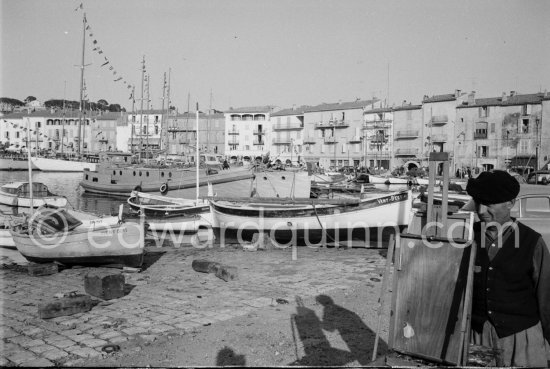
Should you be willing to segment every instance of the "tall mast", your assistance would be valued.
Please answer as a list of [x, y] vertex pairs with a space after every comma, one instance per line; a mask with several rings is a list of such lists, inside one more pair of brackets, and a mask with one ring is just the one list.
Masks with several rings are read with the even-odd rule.
[[196, 160], [196, 199], [198, 204], [199, 196], [199, 162], [200, 158], [199, 153], [199, 106], [197, 101], [196, 106]]
[[134, 119], [133, 123], [132, 121], [131, 124], [131, 147], [130, 151], [133, 155], [134, 151], [134, 139], [135, 123], [135, 86], [132, 86], [132, 115]]
[[210, 130], [209, 132], [210, 117], [212, 109], [212, 91], [210, 91], [210, 101], [208, 114], [207, 119], [207, 123], [206, 132], [207, 130], [206, 136], [207, 140], [206, 147], [206, 151], [209, 152], [210, 152], [209, 140]]
[[[168, 76], [167, 95], [167, 105], [168, 115], [170, 115], [170, 86], [171, 72], [171, 68], [169, 68]], [[167, 152], [169, 148], [169, 141], [168, 122], [168, 118], [166, 121], [166, 142], [165, 161], [166, 161]]]
[[150, 75], [148, 74], [146, 78], [147, 101], [147, 113], [146, 118], [147, 122], [146, 139], [146, 162], [148, 165], [149, 161], [149, 134], [150, 136], [149, 117], [151, 112], [150, 109], [150, 96], [149, 92], [150, 82]]
[[85, 46], [86, 26], [87, 22], [86, 17], [86, 12], [83, 15], [83, 25], [82, 44], [81, 63], [80, 67], [81, 71], [80, 82], [80, 95], [79, 114], [79, 118], [78, 141], [78, 148], [77, 153], [80, 154], [81, 150], [81, 144], [83, 147], [82, 138], [82, 121], [83, 99], [84, 78], [85, 60]]
[[[165, 128], [164, 127], [164, 123], [166, 119], [165, 116], [165, 109], [166, 89], [166, 71], [163, 76], [163, 89], [161, 113], [161, 129], [159, 137], [159, 142], [161, 143], [160, 148], [161, 150], [165, 149], [165, 142], [163, 145], [163, 136]], [[166, 152], [165, 154], [165, 161], [166, 159]]]
[[61, 142], [61, 153], [63, 156], [64, 137], [65, 130], [66, 112], [65, 102], [66, 94], [66, 81], [64, 81], [64, 86], [63, 105], [63, 118], [62, 123]]
[[143, 99], [144, 89], [144, 85], [145, 63], [145, 58], [143, 55], [142, 66], [141, 85], [141, 89], [140, 110], [140, 137], [139, 156], [139, 160], [141, 163], [141, 155], [143, 144], [143, 103], [144, 97]]
[[[187, 108], [187, 114], [185, 126], [185, 140], [189, 146], [190, 142], [190, 141], [188, 133], [190, 127], [189, 126], [190, 107], [190, 94], [188, 91]], [[189, 152], [189, 149], [188, 150]]]

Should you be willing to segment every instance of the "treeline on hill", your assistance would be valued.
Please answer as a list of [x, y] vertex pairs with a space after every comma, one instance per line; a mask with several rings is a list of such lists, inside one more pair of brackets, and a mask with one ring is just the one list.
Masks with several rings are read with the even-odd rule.
[[[84, 101], [83, 110], [107, 111], [112, 112], [116, 112], [127, 111], [120, 106], [120, 104], [109, 104], [106, 100], [102, 99], [96, 102]], [[51, 99], [44, 102], [44, 106], [47, 108], [63, 109], [64, 107], [68, 110], [78, 110], [80, 105], [78, 101], [65, 100], [61, 99]], [[20, 106], [24, 106], [27, 102], [35, 100], [35, 98], [29, 97], [23, 101], [17, 99], [5, 97], [0, 97], [0, 103], [12, 105], [14, 107]]]

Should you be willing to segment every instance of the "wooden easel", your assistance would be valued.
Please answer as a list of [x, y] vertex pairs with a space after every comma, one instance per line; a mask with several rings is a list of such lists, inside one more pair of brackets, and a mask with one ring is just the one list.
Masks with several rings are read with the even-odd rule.
[[[455, 365], [466, 365], [468, 356], [470, 317], [473, 283], [473, 273], [476, 249], [473, 240], [473, 213], [457, 212], [457, 208], [449, 208], [447, 201], [448, 197], [449, 169], [448, 152], [430, 153], [428, 199], [426, 206], [415, 212], [412, 216], [407, 231], [397, 235], [395, 241], [390, 243], [379, 308], [379, 319], [383, 305], [383, 298], [390, 272], [391, 256], [395, 253], [388, 347], [396, 353], [437, 363]], [[434, 205], [434, 189], [437, 166], [439, 162], [443, 162], [443, 197], [440, 205]], [[378, 327], [376, 335], [373, 359], [375, 359], [378, 340]], [[391, 354], [384, 359], [389, 365], [392, 360]], [[404, 365], [399, 360], [393, 365]], [[428, 226], [434, 222], [438, 226]]]

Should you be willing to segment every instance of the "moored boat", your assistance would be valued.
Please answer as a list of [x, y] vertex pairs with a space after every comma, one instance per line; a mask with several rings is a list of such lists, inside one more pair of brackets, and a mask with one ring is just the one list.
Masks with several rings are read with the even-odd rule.
[[[29, 182], [11, 182], [0, 186], [0, 204], [16, 207], [31, 207], [31, 202], [30, 192], [31, 188]], [[39, 182], [32, 182], [32, 203], [33, 207], [37, 207], [45, 205], [50, 205], [59, 207], [63, 207], [67, 205], [67, 197], [57, 195], [50, 192], [47, 186]]]
[[[100, 164], [96, 171], [84, 171], [80, 185], [86, 192], [116, 196], [130, 196], [131, 192], [135, 190], [141, 192], [158, 192], [165, 193], [170, 190], [192, 188], [197, 185], [195, 168], [182, 168], [162, 166], [138, 166], [116, 167], [106, 164]], [[252, 178], [252, 173], [246, 166], [222, 171], [199, 170], [199, 186], [205, 186], [208, 182], [216, 184]]]
[[130, 197], [126, 200], [132, 210], [140, 214], [143, 214], [149, 217], [168, 218], [199, 214], [209, 212], [210, 207], [207, 201], [199, 199], [195, 200], [180, 198], [176, 198], [152, 194], [136, 191], [132, 191]]
[[401, 184], [412, 185], [413, 181], [408, 177], [397, 177], [389, 175], [386, 176], [382, 175], [375, 175], [369, 174], [369, 183], [378, 184], [387, 184], [385, 185]]
[[85, 170], [89, 170], [92, 171], [96, 170], [97, 163], [90, 162], [83, 160], [68, 160], [59, 158], [55, 158], [33, 157], [31, 159], [34, 166], [38, 169], [42, 171], [49, 172], [81, 172]]
[[139, 267], [143, 262], [144, 239], [143, 224], [118, 222], [110, 225], [108, 221], [102, 223], [97, 219], [89, 219], [82, 221], [61, 209], [45, 208], [36, 212], [28, 222], [13, 227], [10, 231], [17, 249], [27, 260], [40, 263], [49, 262], [56, 262], [67, 265], [103, 265], [116, 264], [133, 267]]
[[334, 199], [231, 198], [210, 198], [213, 229], [222, 242], [227, 237], [240, 237], [244, 240], [250, 240], [254, 233], [265, 233], [278, 242], [297, 244], [306, 244], [314, 242], [326, 242], [328, 237], [342, 241], [356, 237], [363, 237], [370, 233], [370, 228], [400, 227], [406, 225], [412, 205], [412, 195], [410, 190], [391, 193], [373, 195], [367, 194], [362, 198]]
[[[13, 157], [0, 157], [0, 170], [13, 171], [28, 170], [28, 162], [26, 157], [15, 156]], [[36, 170], [37, 168], [31, 163], [31, 169]]]

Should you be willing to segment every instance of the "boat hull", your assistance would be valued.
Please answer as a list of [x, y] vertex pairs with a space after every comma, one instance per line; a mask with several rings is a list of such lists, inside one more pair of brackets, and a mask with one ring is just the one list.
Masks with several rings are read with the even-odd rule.
[[236, 235], [238, 240], [248, 241], [255, 233], [268, 233], [273, 240], [280, 242], [302, 244], [325, 242], [331, 241], [326, 237], [338, 237], [339, 241], [360, 237], [364, 237], [372, 233], [372, 229], [383, 229], [387, 227], [398, 228], [407, 225], [412, 205], [412, 195], [410, 191], [405, 191], [382, 195], [347, 203], [343, 201], [341, 205], [322, 201], [298, 204], [256, 203], [248, 204], [211, 200], [211, 210], [213, 221], [213, 230], [222, 243], [226, 237], [232, 238]]
[[97, 164], [88, 162], [67, 160], [48, 158], [36, 158], [30, 158], [35, 167], [42, 171], [53, 172], [82, 172], [85, 170], [95, 171]]
[[378, 184], [384, 184], [388, 185], [395, 184], [403, 184], [412, 185], [413, 181], [409, 178], [402, 178], [390, 176], [386, 177], [371, 175], [369, 175], [369, 183]]
[[18, 250], [27, 260], [34, 262], [58, 262], [68, 265], [96, 265], [119, 264], [134, 267], [140, 266], [143, 260], [143, 227], [139, 224], [126, 223], [118, 225], [106, 227], [74, 230], [70, 232], [60, 232], [50, 235], [40, 235], [35, 231], [30, 235], [18, 231], [10, 230], [11, 235]]
[[[1, 158], [0, 158], [0, 171], [4, 170], [9, 171], [17, 171], [28, 170], [28, 160], [26, 159]], [[35, 165], [31, 163], [31, 168], [32, 170], [36, 170], [38, 169]]]
[[[130, 196], [132, 191], [136, 190], [142, 192], [159, 192], [164, 185], [167, 186], [167, 190], [174, 190], [192, 188], [197, 187], [196, 178], [196, 172], [192, 170], [148, 168], [130, 168], [115, 168], [98, 171], [85, 171], [80, 185], [86, 192], [114, 196]], [[207, 176], [202, 170], [199, 179], [199, 186], [206, 186], [208, 183], [215, 184], [230, 182], [252, 178], [253, 174], [249, 169], [236, 169], [232, 170], [223, 171]]]
[[192, 200], [154, 195], [133, 191], [127, 202], [130, 207], [133, 211], [151, 218], [169, 218], [198, 215], [209, 212], [210, 208], [209, 203], [202, 200]]

